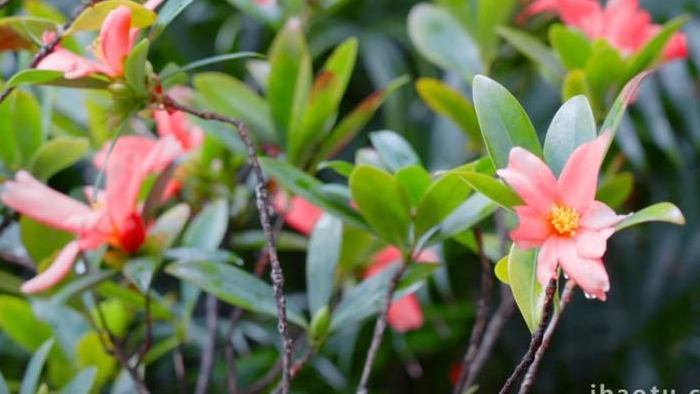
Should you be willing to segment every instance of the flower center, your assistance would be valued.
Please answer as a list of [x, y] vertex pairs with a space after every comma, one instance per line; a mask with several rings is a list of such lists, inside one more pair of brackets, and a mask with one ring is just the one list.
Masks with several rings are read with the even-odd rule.
[[574, 236], [579, 225], [580, 214], [576, 210], [568, 206], [555, 204], [551, 207], [549, 220], [552, 226], [558, 234], [563, 235]]

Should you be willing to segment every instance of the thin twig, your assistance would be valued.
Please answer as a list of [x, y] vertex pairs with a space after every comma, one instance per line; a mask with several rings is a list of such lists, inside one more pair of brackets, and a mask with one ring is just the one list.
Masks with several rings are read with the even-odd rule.
[[[89, 0], [76, 9], [72, 16], [53, 37], [49, 42], [41, 46], [39, 50], [35, 55], [29, 66], [29, 70], [37, 67], [40, 62], [53, 52], [60, 43], [64, 37], [64, 32], [68, 31], [79, 15], [84, 11], [103, 0]], [[14, 91], [15, 87], [9, 87], [0, 92], [0, 104]]]
[[182, 350], [180, 345], [178, 345], [173, 353], [173, 361], [176, 378], [180, 393], [183, 394], [187, 393], [186, 369], [185, 362]]
[[490, 355], [494, 346], [502, 331], [515, 309], [515, 302], [510, 289], [507, 285], [501, 284], [501, 300], [498, 307], [491, 318], [486, 329], [476, 356], [473, 361], [464, 387], [471, 387], [475, 382], [480, 372]]
[[199, 374], [196, 385], [195, 394], [205, 394], [207, 391], [214, 363], [217, 342], [216, 339], [217, 335], [218, 313], [217, 309], [218, 303], [216, 297], [212, 295], [208, 295], [206, 299], [206, 320], [208, 329], [209, 341], [206, 345], [201, 358]]
[[483, 236], [481, 230], [477, 229], [473, 232], [476, 238], [482, 273], [482, 285], [480, 298], [475, 322], [471, 333], [468, 347], [465, 353], [458, 382], [455, 386], [453, 394], [460, 394], [464, 392], [469, 374], [471, 366], [476, 356], [481, 344], [489, 313], [493, 283], [491, 271], [491, 266], [483, 250]]
[[552, 311], [552, 305], [557, 285], [557, 278], [555, 277], [550, 280], [546, 289], [545, 298], [542, 313], [542, 318], [539, 326], [532, 338], [528, 350], [519, 363], [498, 394], [507, 394], [523, 372], [525, 372], [533, 361], [537, 350], [540, 346]]
[[138, 356], [136, 366], [137, 367], [143, 362], [146, 355], [151, 348], [153, 339], [152, 330], [153, 332], [153, 327], [151, 307], [152, 301], [150, 294], [150, 289], [147, 289], [144, 295], [145, 312], [146, 328], [145, 338], [143, 343], [141, 347], [138, 352]]
[[549, 346], [553, 335], [557, 327], [561, 317], [566, 307], [571, 301], [576, 285], [572, 280], [569, 280], [566, 285], [562, 293], [558, 309], [553, 315], [544, 335], [543, 340], [536, 353], [534, 360], [528, 369], [518, 394], [527, 394], [534, 384], [539, 368], [539, 366], [544, 355]]
[[282, 339], [283, 357], [283, 367], [281, 393], [285, 394], [289, 393], [290, 373], [293, 355], [293, 343], [288, 333], [288, 326], [285, 295], [283, 290], [284, 286], [284, 275], [277, 255], [276, 240], [270, 219], [272, 208], [265, 184], [264, 175], [247, 127], [244, 122], [214, 112], [202, 111], [178, 103], [166, 96], [161, 97], [161, 103], [165, 108], [177, 110], [187, 113], [205, 120], [212, 120], [228, 124], [234, 127], [247, 148], [248, 157], [257, 181], [255, 190], [256, 196], [256, 204], [259, 212], [260, 220], [268, 245], [267, 251], [271, 267], [270, 275], [272, 280], [278, 315], [278, 330]]
[[409, 259], [403, 259], [400, 267], [392, 277], [389, 283], [385, 297], [383, 308], [376, 322], [371, 343], [367, 353], [360, 381], [357, 390], [357, 394], [367, 394], [367, 386], [373, 364], [382, 341], [383, 334], [387, 324], [388, 313], [391, 305], [394, 293], [402, 276], [408, 267]]

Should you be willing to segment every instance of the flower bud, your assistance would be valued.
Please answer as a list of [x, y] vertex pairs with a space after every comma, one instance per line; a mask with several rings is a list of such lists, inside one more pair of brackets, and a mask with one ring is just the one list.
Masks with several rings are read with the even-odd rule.
[[331, 324], [331, 314], [328, 306], [325, 306], [317, 311], [315, 315], [312, 318], [309, 330], [309, 339], [313, 348], [317, 349], [321, 347], [325, 341], [329, 333]]

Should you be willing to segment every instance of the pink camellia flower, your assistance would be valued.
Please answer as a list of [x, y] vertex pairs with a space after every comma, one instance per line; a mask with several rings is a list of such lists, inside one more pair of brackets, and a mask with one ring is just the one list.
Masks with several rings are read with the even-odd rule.
[[322, 210], [301, 197], [293, 196], [290, 201], [283, 192], [277, 192], [273, 198], [273, 204], [276, 211], [284, 215], [284, 220], [287, 225], [293, 229], [307, 236], [311, 234], [316, 224], [323, 214]]
[[87, 191], [89, 198], [95, 200], [91, 206], [51, 189], [38, 181], [25, 171], [18, 172], [13, 181], [6, 182], [0, 197], [5, 205], [35, 220], [52, 227], [76, 234], [76, 239], [66, 245], [49, 268], [24, 284], [21, 289], [26, 293], [36, 293], [44, 291], [56, 285], [68, 275], [78, 254], [82, 251], [94, 249], [103, 245], [108, 245], [128, 253], [136, 253], [144, 242], [148, 225], [144, 220], [139, 209], [138, 199], [141, 185], [146, 175], [144, 164], [159, 160], [157, 156], [163, 153], [158, 148], [139, 153], [133, 152], [114, 155], [108, 162], [106, 172], [107, 177], [106, 190], [102, 192]]
[[589, 297], [594, 297], [604, 301], [609, 287], [609, 279], [602, 260], [607, 247], [607, 240], [615, 231], [614, 226], [627, 216], [617, 215], [605, 204], [595, 200], [598, 176], [607, 146], [611, 137], [609, 132], [605, 132], [594, 140], [579, 146], [569, 158], [558, 179], [541, 159], [524, 149], [517, 146], [511, 150], [508, 165], [505, 169], [498, 170], [498, 174], [509, 184], [524, 201], [524, 205], [515, 208], [519, 221], [519, 226], [509, 234], [517, 246], [524, 249], [540, 247], [537, 264], [537, 278], [545, 286], [557, 273], [557, 266], [561, 266], [565, 274], [577, 283]]
[[[37, 65], [36, 69], [63, 71], [66, 79], [75, 79], [98, 73], [103, 74], [111, 78], [116, 78], [124, 75], [124, 62], [132, 48], [139, 30], [131, 27], [132, 14], [130, 8], [124, 6], [120, 6], [109, 13], [103, 24], [97, 41], [94, 50], [96, 61], [82, 57], [63, 48], [60, 45]], [[43, 39], [45, 43], [49, 42], [55, 37], [53, 32], [44, 33]]]
[[[605, 39], [612, 45], [626, 55], [631, 55], [639, 50], [660, 31], [661, 26], [652, 23], [650, 14], [644, 10], [639, 8], [638, 0], [609, 0], [604, 9], [598, 0], [536, 0], [527, 7], [521, 16], [527, 17], [544, 12], [555, 12], [569, 26], [579, 29], [592, 39]], [[683, 33], [676, 33], [671, 39], [664, 50], [664, 60], [670, 60], [688, 57], [687, 38]]]

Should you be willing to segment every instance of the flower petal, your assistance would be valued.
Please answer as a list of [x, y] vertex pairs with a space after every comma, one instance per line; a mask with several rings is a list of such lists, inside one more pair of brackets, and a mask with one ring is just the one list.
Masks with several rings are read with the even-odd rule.
[[424, 319], [419, 300], [415, 294], [410, 294], [392, 303], [388, 312], [388, 323], [397, 332], [402, 333], [420, 328], [424, 324]]
[[552, 232], [551, 226], [546, 216], [533, 208], [528, 206], [519, 206], [514, 208], [519, 221], [518, 227], [514, 230], [510, 232], [510, 238], [520, 247], [525, 249], [540, 246], [545, 242]]
[[547, 239], [540, 249], [537, 259], [537, 277], [539, 282], [545, 287], [556, 274], [557, 266], [558, 262], [557, 247], [558, 238], [554, 236]]
[[109, 69], [108, 75], [112, 77], [117, 77], [123, 75], [124, 71], [124, 62], [131, 49], [131, 43], [130, 32], [132, 15], [130, 9], [125, 6], [120, 6], [109, 13], [102, 26], [100, 33], [99, 40], [101, 47], [101, 52], [102, 58]]
[[303, 198], [295, 196], [289, 202], [283, 193], [276, 193], [274, 200], [274, 205], [277, 212], [284, 214], [284, 219], [286, 224], [293, 229], [305, 235], [310, 235], [317, 222], [323, 214], [323, 211]]
[[596, 259], [602, 258], [606, 251], [607, 247], [607, 240], [614, 232], [613, 228], [597, 231], [584, 229], [577, 231], [577, 232], [574, 238], [578, 255], [583, 258]]
[[539, 158], [525, 149], [518, 147], [514, 147], [510, 153], [508, 166], [504, 169], [498, 170], [498, 175], [502, 177], [516, 192], [524, 201], [528, 205], [533, 207], [543, 214], [547, 214], [551, 208], [553, 201], [557, 199], [557, 194], [556, 179], [547, 165]]
[[34, 278], [24, 283], [21, 287], [22, 292], [32, 294], [42, 292], [53, 287], [63, 280], [70, 272], [77, 256], [80, 251], [77, 241], [72, 241], [65, 245], [63, 249], [48, 269], [34, 277]]
[[584, 211], [580, 221], [580, 226], [590, 230], [600, 230], [612, 227], [616, 225], [627, 217], [629, 215], [617, 215], [612, 209], [602, 202], [597, 201], [593, 201], [586, 211]]
[[579, 256], [577, 252], [575, 242], [571, 239], [563, 239], [559, 238], [557, 245], [557, 254], [561, 265], [566, 275], [577, 283], [583, 290], [587, 294], [603, 301], [606, 299], [606, 293], [610, 288], [608, 275], [601, 259], [590, 259]]
[[93, 159], [93, 164], [100, 169], [105, 169], [105, 161], [114, 159], [120, 161], [125, 159], [118, 157], [123, 155], [134, 154], [138, 155], [138, 157], [145, 158], [152, 149], [156, 143], [156, 140], [147, 137], [130, 135], [128, 136], [122, 136], [118, 138], [113, 147], [111, 142], [106, 143], [101, 150], [97, 153]]
[[557, 186], [564, 203], [580, 212], [584, 212], [586, 209], [594, 200], [596, 192], [599, 173], [602, 163], [610, 138], [610, 133], [606, 132], [595, 139], [579, 146], [572, 154], [565, 165], [557, 182]]
[[47, 56], [38, 64], [36, 68], [42, 70], [49, 70], [60, 71], [64, 73], [64, 78], [69, 79], [76, 79], [88, 76], [95, 73], [104, 73], [106, 69], [99, 64], [60, 47], [57, 47], [52, 53]]
[[4, 190], [0, 197], [5, 205], [35, 220], [57, 229], [77, 233], [83, 230], [83, 219], [91, 214], [91, 209], [86, 205], [52, 189], [38, 181], [25, 171], [19, 171], [16, 175], [14, 181], [9, 181], [4, 184]]

